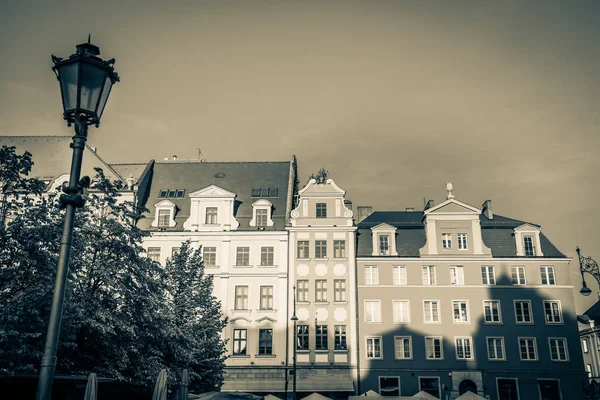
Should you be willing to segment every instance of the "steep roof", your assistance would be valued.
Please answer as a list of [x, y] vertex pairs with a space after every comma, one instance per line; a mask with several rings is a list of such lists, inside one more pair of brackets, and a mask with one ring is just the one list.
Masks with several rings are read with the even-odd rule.
[[598, 301], [582, 314], [584, 315], [595, 321], [596, 323], [600, 323], [600, 301]]

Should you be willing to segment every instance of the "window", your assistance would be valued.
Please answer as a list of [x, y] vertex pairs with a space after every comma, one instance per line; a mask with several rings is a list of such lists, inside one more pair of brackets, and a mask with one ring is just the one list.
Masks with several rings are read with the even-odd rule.
[[395, 336], [395, 359], [412, 359], [412, 340], [410, 336], [403, 336], [405, 337]]
[[166, 198], [168, 194], [168, 191], [166, 190], [160, 190], [159, 193], [158, 198]]
[[345, 240], [334, 240], [334, 258], [344, 258], [346, 257]]
[[425, 341], [426, 359], [431, 360], [439, 360], [443, 359], [442, 337], [425, 337]]
[[169, 190], [168, 193], [168, 197], [173, 198], [175, 197], [176, 191], [174, 190]]
[[382, 255], [390, 255], [389, 242], [389, 235], [379, 235], [379, 254]]
[[473, 359], [472, 344], [472, 337], [455, 337], [456, 357], [458, 359]]
[[159, 210], [158, 215], [158, 226], [159, 228], [164, 227], [169, 227], [170, 222], [171, 218], [171, 211], [169, 210]]
[[309, 254], [309, 241], [298, 241], [297, 244], [297, 258], [300, 259], [307, 259], [310, 257]]
[[316, 218], [327, 218], [327, 204], [325, 203], [317, 203], [316, 206]]
[[561, 400], [559, 381], [554, 379], [538, 379], [538, 383], [540, 398], [544, 400]]
[[269, 188], [269, 197], [278, 197], [278, 188]]
[[217, 224], [218, 222], [218, 208], [216, 207], [208, 207], [206, 208], [206, 212], [205, 223], [208, 224]]
[[495, 275], [494, 266], [481, 266], [482, 284], [487, 285], [495, 285]]
[[470, 321], [469, 315], [468, 302], [466, 301], [453, 301], [453, 319], [455, 323], [466, 323]]
[[523, 239], [524, 246], [525, 256], [535, 256], [535, 248], [533, 244], [533, 237], [531, 236], [524, 236]]
[[376, 266], [365, 266], [365, 284], [368, 285], [377, 285], [379, 284], [378, 271], [378, 267]]
[[439, 313], [439, 302], [437, 301], [426, 300], [424, 303], [424, 322], [428, 323], [435, 323], [440, 322]]
[[586, 364], [585, 369], [587, 373], [588, 377], [588, 378], [592, 378], [593, 374], [592, 369], [592, 365], [590, 364]]
[[435, 266], [422, 266], [422, 271], [423, 285], [435, 285], [436, 283], [436, 279]]
[[451, 266], [450, 268], [451, 282], [452, 285], [464, 285], [464, 271], [462, 266]]
[[273, 331], [272, 329], [259, 329], [259, 346], [258, 355], [273, 355], [272, 351]]
[[376, 323], [381, 321], [381, 315], [380, 300], [365, 300], [365, 322]]
[[540, 268], [541, 272], [542, 284], [545, 285], [555, 285], [555, 281], [554, 268], [553, 266], [541, 266]]
[[533, 323], [531, 308], [531, 301], [514, 301], [516, 321], [517, 323], [528, 324]]
[[252, 188], [251, 192], [251, 196], [254, 197], [277, 197], [278, 195], [278, 189], [276, 188]]
[[308, 302], [309, 300], [309, 290], [308, 285], [309, 281], [307, 280], [298, 280], [297, 283], [297, 301], [300, 302]]
[[315, 243], [315, 258], [326, 258], [327, 256], [327, 241], [325, 240], [316, 240]]
[[440, 381], [439, 377], [419, 377], [419, 384], [420, 390], [439, 398], [441, 397], [440, 390]]
[[484, 300], [484, 317], [485, 323], [502, 323], [502, 317], [501, 313], [500, 300]]
[[393, 323], [410, 323], [410, 304], [408, 300], [394, 300], [393, 303]]
[[327, 325], [316, 325], [316, 340], [315, 349], [318, 350], [327, 350], [328, 348], [327, 327]]
[[213, 266], [217, 265], [216, 260], [216, 247], [203, 247], [203, 256], [204, 264], [207, 266]]
[[487, 337], [487, 343], [488, 359], [494, 361], [506, 360], [505, 359], [504, 342], [504, 338], [500, 337]]
[[407, 273], [406, 266], [393, 266], [393, 284], [396, 285], [407, 285]]
[[261, 247], [261, 266], [273, 266], [274, 264], [274, 247]]
[[583, 353], [588, 353], [589, 351], [588, 343], [588, 339], [587, 338], [583, 338], [585, 339], [582, 339], [582, 347]]
[[149, 258], [153, 261], [160, 262], [161, 252], [161, 248], [159, 247], [149, 247], [147, 252], [148, 258]]
[[179, 190], [176, 190], [176, 196], [174, 197], [179, 198], [183, 198], [185, 193], [185, 190], [181, 189], [177, 189]]
[[235, 309], [238, 310], [247, 310], [248, 308], [248, 286], [236, 286], [235, 289]]
[[248, 247], [239, 247], [237, 248], [236, 261], [236, 265], [239, 266], [249, 266], [250, 254], [250, 248]]
[[268, 210], [266, 209], [256, 209], [256, 221], [255, 225], [261, 227], [267, 226], [268, 220]]
[[273, 286], [260, 286], [260, 309], [263, 310], [272, 310], [273, 308]]
[[452, 249], [452, 238], [451, 234], [447, 233], [443, 233], [442, 236], [442, 248], [445, 249]]
[[389, 396], [400, 396], [400, 377], [389, 377], [379, 376], [379, 391], [382, 397]]
[[382, 337], [366, 337], [366, 359], [382, 359]]
[[550, 353], [552, 361], [568, 361], [568, 355], [566, 339], [564, 338], [549, 338]]
[[233, 355], [246, 355], [247, 341], [247, 329], [233, 329]]
[[461, 250], [467, 250], [467, 234], [465, 233], [458, 233], [457, 235], [458, 249]]
[[522, 266], [514, 266], [512, 267], [511, 268], [511, 273], [512, 281], [513, 285], [526, 285], [525, 268]]
[[181, 248], [179, 247], [172, 247], [171, 256], [172, 257], [176, 256], [180, 251]]
[[334, 328], [334, 350], [347, 350], [346, 331], [346, 325], [335, 325]]
[[508, 378], [509, 379], [502, 378], [498, 378], [497, 381], [499, 400], [519, 400], [518, 393], [518, 389], [517, 380]]
[[519, 338], [520, 358], [522, 361], [529, 360], [537, 360], [536, 338]]
[[315, 302], [326, 302], [327, 300], [327, 280], [319, 279], [315, 281]]
[[298, 325], [297, 328], [297, 349], [300, 350], [309, 350], [309, 326], [307, 325]]
[[562, 317], [561, 305], [559, 301], [544, 301], [544, 307], [546, 322], [548, 324], [560, 324], [563, 322]]
[[334, 301], [337, 302], [342, 302], [346, 301], [346, 283], [345, 279], [335, 279], [334, 282]]

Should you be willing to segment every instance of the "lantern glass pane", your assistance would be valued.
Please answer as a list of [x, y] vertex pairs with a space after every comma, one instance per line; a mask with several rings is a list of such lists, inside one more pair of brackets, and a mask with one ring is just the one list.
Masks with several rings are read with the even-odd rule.
[[103, 90], [101, 94], [100, 100], [97, 111], [98, 117], [98, 119], [100, 119], [102, 115], [105, 106], [110, 93], [112, 87], [112, 83], [111, 78], [107, 76], [105, 80], [105, 82]]
[[95, 65], [82, 62], [81, 80], [80, 109], [92, 113], [96, 113], [96, 108], [106, 73], [105, 69]]
[[75, 109], [77, 106], [77, 83], [78, 79], [77, 75], [78, 69], [78, 64], [74, 63], [61, 67], [59, 70], [59, 74], [63, 104], [64, 111]]

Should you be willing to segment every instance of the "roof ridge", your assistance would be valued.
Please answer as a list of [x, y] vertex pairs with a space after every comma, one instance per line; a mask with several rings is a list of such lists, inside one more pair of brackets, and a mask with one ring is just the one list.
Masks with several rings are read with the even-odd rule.
[[90, 147], [88, 143], [85, 143], [85, 147], [95, 156], [99, 159], [102, 164], [103, 164], [114, 174], [123, 182], [125, 182], [125, 179], [112, 168], [110, 164], [105, 161], [97, 152], [93, 150], [91, 146]]
[[156, 161], [156, 164], [261, 164], [280, 163], [289, 164], [291, 161], [211, 161], [189, 160], [181, 160], [166, 160]]

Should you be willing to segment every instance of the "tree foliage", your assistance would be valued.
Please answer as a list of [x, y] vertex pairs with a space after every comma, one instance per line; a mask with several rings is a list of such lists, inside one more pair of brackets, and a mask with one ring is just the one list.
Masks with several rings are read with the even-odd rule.
[[315, 179], [317, 184], [322, 184], [326, 183], [328, 176], [328, 171], [323, 168], [320, 168], [320, 169], [316, 174], [314, 173], [309, 176], [309, 180], [311, 179]]

